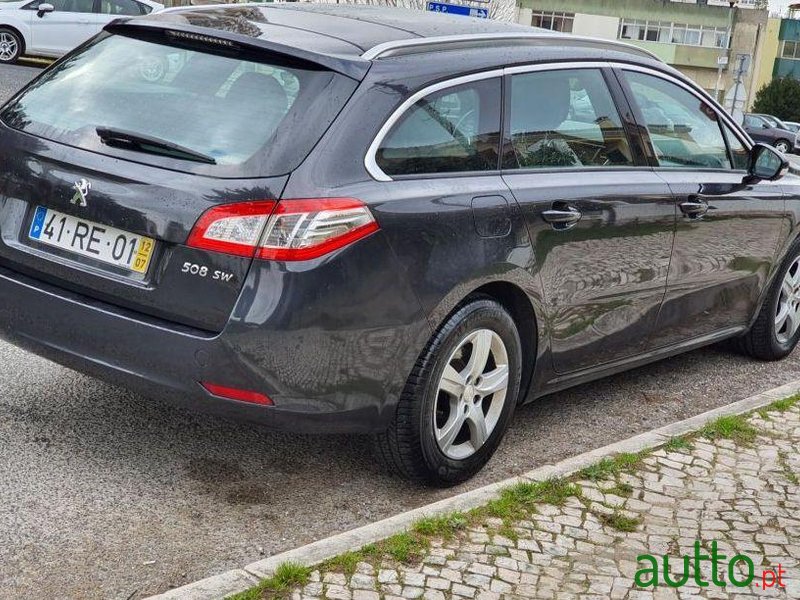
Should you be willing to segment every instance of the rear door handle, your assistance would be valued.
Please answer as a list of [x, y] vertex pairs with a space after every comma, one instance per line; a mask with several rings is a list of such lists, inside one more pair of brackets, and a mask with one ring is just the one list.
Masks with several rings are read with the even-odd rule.
[[684, 215], [690, 218], [699, 218], [706, 214], [709, 209], [709, 205], [704, 201], [696, 197], [691, 197], [686, 201], [681, 203], [679, 206]]
[[547, 222], [553, 225], [554, 228], [559, 230], [568, 229], [572, 227], [579, 222], [582, 216], [581, 212], [577, 209], [571, 206], [561, 203], [555, 203], [553, 208], [542, 212], [542, 218]]

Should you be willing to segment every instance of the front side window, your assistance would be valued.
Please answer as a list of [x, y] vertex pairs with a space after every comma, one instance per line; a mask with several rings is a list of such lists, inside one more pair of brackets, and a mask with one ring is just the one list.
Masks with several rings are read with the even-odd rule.
[[625, 75], [646, 126], [659, 166], [670, 167], [729, 169], [731, 165], [717, 114], [709, 105], [687, 90], [662, 78], [642, 73], [627, 71]]
[[750, 153], [738, 137], [728, 125], [722, 122], [722, 127], [729, 149], [734, 169], [747, 171], [749, 169], [750, 157]]
[[508, 128], [514, 153], [507, 154], [504, 164], [505, 169], [600, 167], [633, 165], [632, 155], [620, 118], [601, 72], [595, 69], [564, 70], [542, 71], [514, 75], [511, 79], [511, 104]]
[[[93, 13], [94, 4], [94, 0], [48, 0], [47, 3], [53, 6], [55, 12]], [[38, 5], [44, 3], [45, 0], [36, 0], [36, 1], [24, 6], [23, 9], [38, 10]]]
[[406, 111], [382, 142], [377, 152], [376, 162], [386, 175], [410, 175], [497, 170], [499, 160], [501, 97], [501, 83], [499, 78], [492, 78], [446, 89], [423, 98]]

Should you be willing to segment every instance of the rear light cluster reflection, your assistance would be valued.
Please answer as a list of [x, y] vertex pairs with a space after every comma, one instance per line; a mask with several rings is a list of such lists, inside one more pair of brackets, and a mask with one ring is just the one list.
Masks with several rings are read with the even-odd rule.
[[192, 247], [242, 256], [281, 261], [297, 261], [317, 258], [344, 247], [378, 230], [378, 225], [368, 208], [361, 201], [350, 198], [311, 199], [283, 200], [278, 203], [270, 201], [258, 201], [215, 206], [202, 215], [191, 232], [187, 244]]

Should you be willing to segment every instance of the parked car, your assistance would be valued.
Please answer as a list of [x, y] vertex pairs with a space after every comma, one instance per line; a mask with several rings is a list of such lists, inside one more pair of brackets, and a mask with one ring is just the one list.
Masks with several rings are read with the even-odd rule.
[[743, 126], [745, 130], [754, 140], [772, 145], [781, 152], [788, 153], [796, 150], [800, 150], [797, 134], [785, 127], [779, 127], [775, 125], [763, 115], [753, 114], [745, 114]]
[[786, 130], [792, 130], [785, 122], [778, 118], [773, 115], [762, 113], [751, 113], [764, 119], [773, 127]]
[[[177, 9], [108, 25], [104, 34], [45, 71], [0, 111], [0, 336], [37, 354], [157, 398], [300, 432], [372, 433], [378, 454], [394, 472], [446, 486], [476, 473], [497, 449], [517, 406], [558, 390], [732, 337], [745, 353], [762, 360], [779, 360], [795, 349], [800, 333], [800, 178], [792, 176], [782, 154], [751, 139], [701, 88], [644, 50], [613, 41], [592, 40], [463, 17], [376, 7], [301, 4]], [[146, 68], [159, 62], [171, 66], [159, 75]]]
[[789, 121], [783, 121], [784, 125], [791, 131], [797, 133], [800, 129], [800, 123]]
[[52, 0], [45, 2], [38, 0], [15, 1], [0, 0], [0, 63], [15, 63], [22, 54], [56, 58], [65, 54], [101, 31], [105, 25], [122, 16], [142, 16], [163, 8], [162, 4], [148, 0]]

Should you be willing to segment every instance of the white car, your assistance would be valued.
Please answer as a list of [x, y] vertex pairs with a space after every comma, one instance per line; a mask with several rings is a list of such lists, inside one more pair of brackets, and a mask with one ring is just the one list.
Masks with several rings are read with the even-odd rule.
[[0, 0], [0, 63], [13, 63], [23, 54], [55, 58], [60, 57], [101, 31], [106, 24], [117, 18], [128, 16], [140, 16], [163, 9], [163, 5], [149, 0]]

